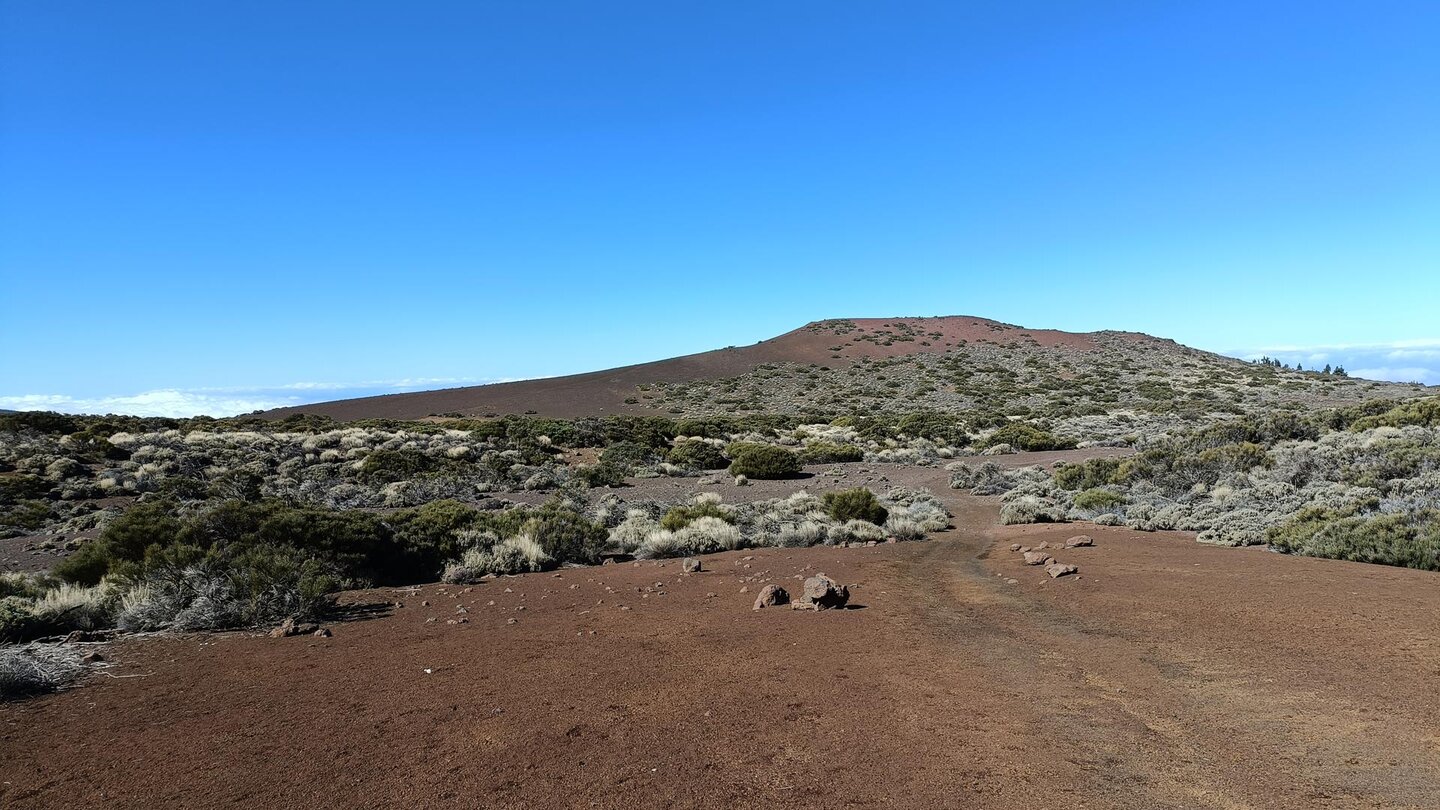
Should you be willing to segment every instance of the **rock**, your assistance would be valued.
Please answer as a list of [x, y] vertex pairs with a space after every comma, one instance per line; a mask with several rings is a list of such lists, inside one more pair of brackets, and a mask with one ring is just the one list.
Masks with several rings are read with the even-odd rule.
[[1078, 535], [1065, 540], [1065, 548], [1089, 547], [1094, 545], [1094, 539], [1087, 535]]
[[686, 573], [695, 573], [702, 570], [702, 564], [700, 560], [691, 557], [687, 557], [682, 560], [682, 570]]
[[1020, 547], [1015, 550], [1022, 554], [1030, 552], [1032, 550], [1030, 546], [1021, 545]]
[[84, 663], [96, 663], [105, 661], [104, 655], [96, 651], [91, 651], [82, 656], [81, 661]]
[[1027, 565], [1039, 565], [1044, 564], [1051, 560], [1051, 555], [1041, 551], [1026, 551], [1024, 554], [1024, 563]]
[[801, 598], [792, 605], [797, 608], [819, 610], [844, 607], [849, 599], [848, 586], [842, 585], [823, 575], [818, 575], [805, 579]]
[[1020, 551], [1023, 547], [1020, 543], [1012, 543], [1009, 548], [1012, 552], [1016, 552]]
[[1078, 567], [1072, 564], [1065, 564], [1056, 562], [1047, 566], [1045, 570], [1051, 578], [1057, 578], [1078, 572]]
[[762, 588], [753, 605], [752, 610], [758, 610], [768, 607], [774, 607], [784, 605], [790, 601], [790, 596], [784, 588], [774, 584], [770, 584]]
[[1035, 550], [1042, 550], [1050, 548], [1048, 542], [1042, 541], [1039, 545], [1035, 546]]
[[321, 628], [314, 631], [313, 635], [317, 637], [327, 638], [332, 637], [332, 632], [327, 628]]
[[311, 635], [320, 629], [319, 625], [312, 623], [298, 623], [293, 617], [287, 619], [280, 625], [270, 631], [269, 636], [273, 638], [280, 638], [304, 635]]

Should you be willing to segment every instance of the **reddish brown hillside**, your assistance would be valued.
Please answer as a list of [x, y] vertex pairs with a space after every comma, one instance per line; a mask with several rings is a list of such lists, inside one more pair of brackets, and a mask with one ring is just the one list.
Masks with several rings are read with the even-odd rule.
[[943, 353], [971, 344], [983, 343], [1011, 347], [1063, 347], [1082, 351], [1097, 348], [1099, 335], [1140, 340], [1155, 339], [1128, 333], [1074, 333], [1052, 330], [1033, 330], [976, 317], [947, 316], [931, 318], [843, 319], [820, 321], [750, 346], [721, 349], [659, 361], [570, 376], [334, 401], [274, 410], [265, 415], [278, 418], [300, 413], [320, 414], [343, 420], [370, 418], [418, 419], [434, 414], [460, 413], [469, 416], [534, 412], [544, 416], [567, 417], [615, 413], [658, 414], [653, 406], [624, 402], [636, 396], [636, 386], [733, 377], [770, 362], [842, 366], [863, 358], [884, 358], [920, 353]]

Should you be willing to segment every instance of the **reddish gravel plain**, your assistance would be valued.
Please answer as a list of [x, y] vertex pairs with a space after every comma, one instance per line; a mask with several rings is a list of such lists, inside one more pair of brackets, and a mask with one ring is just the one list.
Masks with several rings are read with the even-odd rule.
[[[274, 639], [249, 635], [131, 638], [101, 647], [113, 666], [64, 693], [0, 708], [0, 805], [6, 808], [407, 807], [708, 807], [1101, 808], [1440, 808], [1440, 575], [1205, 546], [1182, 534], [1148, 534], [1088, 525], [999, 527], [998, 502], [943, 490], [943, 472], [919, 470], [912, 477], [947, 497], [958, 527], [927, 542], [852, 549], [759, 550], [705, 557], [705, 572], [684, 576], [677, 561], [606, 566], [502, 579], [469, 588], [443, 586], [348, 593], [358, 618], [332, 625], [334, 637]], [[851, 610], [818, 613], [749, 607], [767, 581], [790, 586], [817, 570], [855, 586]], [[1056, 554], [1081, 572], [1058, 580], [1022, 563], [1009, 544], [1055, 543], [1083, 531], [1097, 545]]]

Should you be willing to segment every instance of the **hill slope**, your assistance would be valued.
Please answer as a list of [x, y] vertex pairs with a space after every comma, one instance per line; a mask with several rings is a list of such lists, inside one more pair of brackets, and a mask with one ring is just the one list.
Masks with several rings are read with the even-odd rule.
[[[485, 416], [530, 413], [559, 418], [619, 413], [662, 415], [744, 412], [791, 413], [809, 410], [841, 413], [868, 410], [945, 410], [1088, 405], [1107, 409], [1125, 403], [1197, 399], [1203, 402], [1286, 401], [1320, 398], [1335, 404], [1375, 393], [1375, 383], [1282, 371], [1253, 365], [1143, 334], [1107, 331], [1087, 333], [1027, 329], [978, 317], [951, 317], [823, 320], [760, 343], [571, 376], [342, 400], [274, 410], [265, 415], [274, 419], [305, 412], [346, 420], [369, 418], [419, 419], [435, 415]], [[1393, 386], [1398, 396], [1412, 386]]]

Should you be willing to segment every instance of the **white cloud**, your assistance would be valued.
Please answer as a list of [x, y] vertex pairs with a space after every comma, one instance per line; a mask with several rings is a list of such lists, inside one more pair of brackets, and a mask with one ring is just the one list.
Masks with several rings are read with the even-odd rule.
[[352, 383], [299, 382], [267, 387], [215, 387], [188, 389], [161, 389], [132, 394], [85, 397], [62, 394], [32, 394], [0, 396], [0, 408], [15, 410], [47, 410], [78, 414], [123, 414], [140, 416], [187, 417], [202, 415], [220, 417], [336, 399], [514, 381], [509, 379], [439, 378], [409, 378]]
[[1351, 377], [1399, 382], [1419, 382], [1429, 385], [1440, 384], [1440, 339], [1412, 339], [1383, 343], [1316, 345], [1283, 345], [1223, 352], [1249, 361], [1267, 356], [1288, 364], [1301, 363], [1308, 369], [1319, 368], [1326, 364], [1345, 367]]
[[228, 416], [296, 404], [300, 404], [297, 398], [282, 399], [251, 396], [230, 396], [173, 389], [162, 389], [130, 395], [82, 398], [58, 394], [34, 394], [15, 396], [0, 396], [0, 407], [16, 410], [49, 410], [67, 413], [90, 414], [106, 414], [111, 413], [144, 416], [186, 417], [199, 415]]

